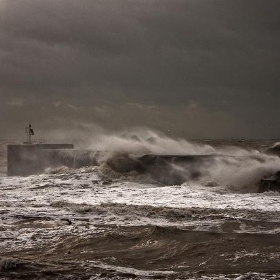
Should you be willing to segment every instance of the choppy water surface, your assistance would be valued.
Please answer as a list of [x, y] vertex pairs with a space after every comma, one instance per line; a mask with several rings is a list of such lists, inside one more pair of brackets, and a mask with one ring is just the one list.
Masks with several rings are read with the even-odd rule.
[[[86, 167], [75, 170], [63, 167], [52, 170], [47, 170], [45, 174], [26, 177], [0, 177], [0, 279], [196, 279], [279, 279], [280, 247], [280, 195], [275, 192], [257, 193], [257, 187], [251, 179], [256, 170], [252, 166], [243, 174], [236, 168], [237, 163], [233, 162], [235, 175], [240, 177], [235, 186], [232, 179], [227, 183], [216, 167], [212, 173], [216, 179], [190, 180], [180, 185], [165, 185], [149, 177], [133, 173], [115, 175], [105, 163], [98, 167]], [[258, 172], [280, 169], [280, 165], [277, 157], [264, 158], [256, 167]], [[250, 178], [248, 186], [241, 187], [240, 182], [244, 182], [244, 178]], [[231, 172], [222, 169], [222, 173], [228, 177], [233, 176]]]

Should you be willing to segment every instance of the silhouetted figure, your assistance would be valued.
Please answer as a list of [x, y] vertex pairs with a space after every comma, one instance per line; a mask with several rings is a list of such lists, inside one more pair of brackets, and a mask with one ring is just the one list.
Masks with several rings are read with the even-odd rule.
[[31, 124], [29, 124], [29, 129], [30, 135], [34, 135], [34, 131], [31, 126]]
[[30, 123], [27, 128], [26, 126], [27, 142], [26, 140], [25, 144], [32, 144], [31, 140], [31, 136], [35, 135], [34, 134], [34, 131]]

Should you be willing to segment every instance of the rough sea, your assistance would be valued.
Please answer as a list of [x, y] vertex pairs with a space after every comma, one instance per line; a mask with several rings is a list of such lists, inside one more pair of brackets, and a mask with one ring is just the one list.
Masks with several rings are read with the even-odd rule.
[[[0, 279], [211, 279], [280, 279], [280, 197], [278, 192], [271, 191], [258, 193], [260, 179], [271, 176], [280, 170], [280, 160], [278, 156], [265, 154], [266, 149], [274, 144], [277, 140], [265, 141], [209, 140], [188, 142], [184, 140], [175, 140], [154, 135], [154, 139], [149, 138], [133, 137], [127, 142], [111, 138], [112, 143], [118, 143], [115, 149], [122, 147], [129, 153], [179, 154], [204, 155], [218, 154], [226, 155], [226, 158], [219, 158], [201, 168], [201, 176], [185, 176], [183, 184], [167, 184], [153, 175], [136, 173], [138, 171], [118, 172], [108, 166], [108, 157], [112, 161], [116, 154], [112, 152], [107, 158], [103, 158], [98, 166], [85, 166], [75, 169], [64, 166], [46, 169], [44, 174], [33, 175], [25, 177], [7, 177], [6, 172], [6, 145], [17, 141], [0, 140]], [[189, 174], [182, 167], [170, 166], [183, 174]]]

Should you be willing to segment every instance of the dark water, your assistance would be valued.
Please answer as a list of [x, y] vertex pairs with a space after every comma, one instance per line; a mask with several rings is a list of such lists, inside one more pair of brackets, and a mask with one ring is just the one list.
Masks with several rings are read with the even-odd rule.
[[[210, 173], [216, 180], [188, 180], [181, 185], [168, 185], [134, 171], [119, 173], [111, 169], [106, 162], [98, 167], [86, 167], [74, 170], [64, 167], [46, 171], [48, 174], [25, 177], [0, 177], [0, 279], [240, 279], [279, 279], [280, 247], [280, 197], [278, 193], [272, 192], [260, 194], [250, 185], [245, 188], [245, 184], [252, 184], [254, 178], [264, 171], [275, 171], [280, 166], [277, 157], [271, 158], [261, 154], [261, 160], [255, 160], [255, 152], [246, 152], [256, 149], [261, 152], [277, 141], [210, 141], [205, 140], [200, 143], [223, 149], [227, 146], [235, 146], [244, 148], [245, 152], [234, 150], [236, 157], [233, 161], [218, 161]], [[9, 141], [1, 142], [1, 174], [5, 175], [6, 163], [6, 145]], [[240, 152], [243, 158], [240, 163]]]

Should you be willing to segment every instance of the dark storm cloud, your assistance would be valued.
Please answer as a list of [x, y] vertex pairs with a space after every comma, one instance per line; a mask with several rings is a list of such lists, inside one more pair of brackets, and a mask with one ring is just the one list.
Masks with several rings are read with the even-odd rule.
[[[221, 136], [255, 137], [280, 116], [277, 112], [280, 101], [279, 90], [280, 86], [279, 75], [280, 24], [279, 20], [280, 2], [276, 0], [266, 1], [212, 0], [167, 1], [145, 0], [141, 1], [37, 0], [0, 0], [0, 77], [1, 111], [2, 117], [7, 119], [13, 108], [21, 109], [21, 117], [38, 115], [42, 121], [53, 123], [53, 118], [78, 119], [82, 122], [94, 121], [108, 126], [152, 125], [158, 129], [169, 130], [174, 122], [180, 122], [176, 126], [177, 134], [184, 134], [184, 122], [188, 124], [191, 136], [215, 137], [218, 131]], [[273, 124], [261, 137], [274, 137], [279, 134]], [[192, 110], [192, 115], [186, 113], [186, 107], [190, 109], [191, 104], [197, 104]], [[215, 131], [208, 130], [209, 122], [215, 127]], [[202, 128], [200, 133], [198, 128], [190, 128], [191, 124]], [[261, 127], [255, 127], [253, 122], [258, 122]], [[133, 111], [130, 104], [137, 104]], [[20, 116], [15, 113], [15, 118]]]

